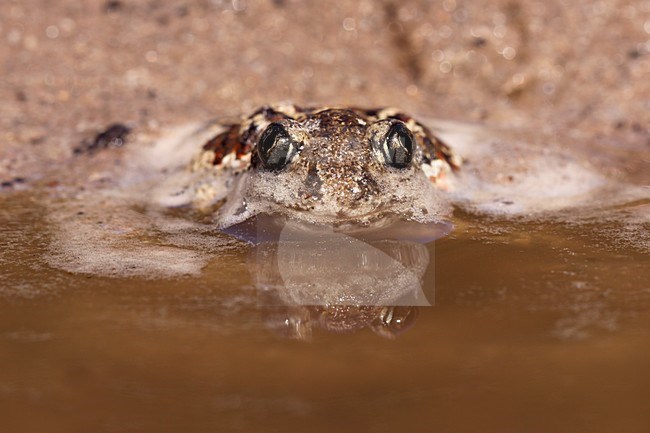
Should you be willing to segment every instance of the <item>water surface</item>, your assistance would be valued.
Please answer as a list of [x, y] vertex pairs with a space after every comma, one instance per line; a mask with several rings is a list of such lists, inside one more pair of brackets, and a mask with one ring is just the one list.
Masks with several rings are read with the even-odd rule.
[[[34, 192], [4, 194], [0, 212], [0, 354], [0, 409], [4, 431], [86, 431], [394, 431], [399, 430], [569, 432], [639, 432], [650, 426], [649, 399], [650, 270], [646, 242], [639, 242], [638, 226], [626, 237], [626, 222], [599, 219], [570, 223], [552, 219], [520, 220], [480, 216], [455, 210], [455, 230], [448, 236], [425, 245], [430, 260], [422, 276], [422, 289], [431, 306], [415, 307], [395, 339], [371, 327], [374, 311], [342, 310], [329, 314], [340, 319], [322, 321], [322, 309], [299, 309], [265, 301], [257, 288], [253, 247], [217, 233], [202, 234], [227, 247], [206, 261], [200, 272], [171, 278], [157, 275], [110, 277], [64, 271], [51, 266], [53, 232], [45, 208]], [[648, 203], [636, 202], [617, 207], [616, 212], [639, 213]], [[168, 233], [147, 237], [149, 243], [169, 244]], [[286, 323], [290, 319], [304, 323], [302, 335]], [[337, 322], [350, 324], [340, 333], [328, 324]], [[195, 244], [189, 248], [205, 252], [205, 245]]]

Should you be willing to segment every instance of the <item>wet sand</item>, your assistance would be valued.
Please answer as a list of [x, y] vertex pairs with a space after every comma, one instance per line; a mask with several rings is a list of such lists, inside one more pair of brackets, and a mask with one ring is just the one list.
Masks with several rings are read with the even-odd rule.
[[[141, 132], [219, 116], [240, 115], [261, 104], [288, 100], [299, 104], [377, 106], [396, 106], [418, 115], [545, 131], [600, 142], [611, 150], [648, 144], [650, 83], [642, 78], [650, 71], [648, 5], [645, 1], [604, 1], [589, 5], [567, 5], [561, 2], [522, 2], [498, 1], [463, 3], [452, 0], [441, 3], [413, 2], [342, 2], [311, 4], [295, 1], [203, 1], [188, 3], [110, 1], [58, 2], [54, 4], [31, 1], [5, 1], [0, 6], [2, 77], [0, 82], [1, 178], [31, 174], [51, 162], [64, 160], [80, 141], [114, 122], [129, 123]], [[641, 168], [630, 160], [631, 168]]]

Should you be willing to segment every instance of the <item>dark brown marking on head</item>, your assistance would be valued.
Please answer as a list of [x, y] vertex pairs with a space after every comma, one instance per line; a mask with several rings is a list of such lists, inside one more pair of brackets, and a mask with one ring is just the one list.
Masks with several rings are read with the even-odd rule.
[[429, 162], [438, 159], [445, 160], [453, 170], [458, 170], [459, 168], [453, 161], [453, 154], [448, 145], [443, 142], [432, 133], [430, 129], [418, 122], [418, 124], [423, 131], [422, 142], [419, 142], [422, 148], [424, 161]]
[[226, 156], [234, 152], [236, 157], [239, 158], [250, 151], [250, 147], [246, 142], [242, 142], [239, 131], [241, 129], [239, 124], [229, 125], [227, 130], [219, 134], [204, 144], [203, 149], [207, 151], [213, 151], [215, 154], [213, 165], [217, 165], [221, 163]]
[[240, 140], [240, 146], [237, 152], [237, 159], [251, 151], [255, 143], [257, 136], [260, 132], [259, 129], [259, 125], [255, 122], [251, 122], [247, 129], [241, 133]]

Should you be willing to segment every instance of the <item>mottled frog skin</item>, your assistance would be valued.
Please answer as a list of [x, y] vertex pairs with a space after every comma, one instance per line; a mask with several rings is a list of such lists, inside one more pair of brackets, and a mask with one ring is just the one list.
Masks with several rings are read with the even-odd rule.
[[294, 217], [328, 223], [356, 220], [368, 221], [390, 213], [416, 220], [426, 218], [441, 211], [432, 194], [449, 186], [450, 175], [460, 167], [460, 161], [444, 143], [422, 124], [397, 109], [324, 108], [304, 108], [293, 105], [263, 106], [239, 122], [225, 125], [225, 129], [206, 142], [192, 164], [192, 169], [199, 180], [192, 188], [193, 202], [203, 208], [225, 203], [219, 211], [223, 226], [234, 223], [260, 212], [281, 213]]

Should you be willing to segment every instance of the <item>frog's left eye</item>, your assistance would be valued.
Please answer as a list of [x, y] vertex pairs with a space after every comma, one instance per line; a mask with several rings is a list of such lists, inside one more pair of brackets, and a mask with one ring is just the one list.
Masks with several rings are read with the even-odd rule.
[[384, 163], [392, 167], [399, 168], [405, 168], [410, 165], [413, 157], [414, 143], [414, 139], [410, 130], [402, 123], [395, 123], [389, 128], [388, 132], [383, 140], [373, 141], [373, 146], [380, 155]]
[[279, 170], [285, 167], [293, 158], [299, 150], [298, 144], [293, 141], [284, 127], [278, 123], [272, 123], [266, 129], [261, 136], [257, 145], [257, 153], [262, 164], [266, 168], [270, 170]]

